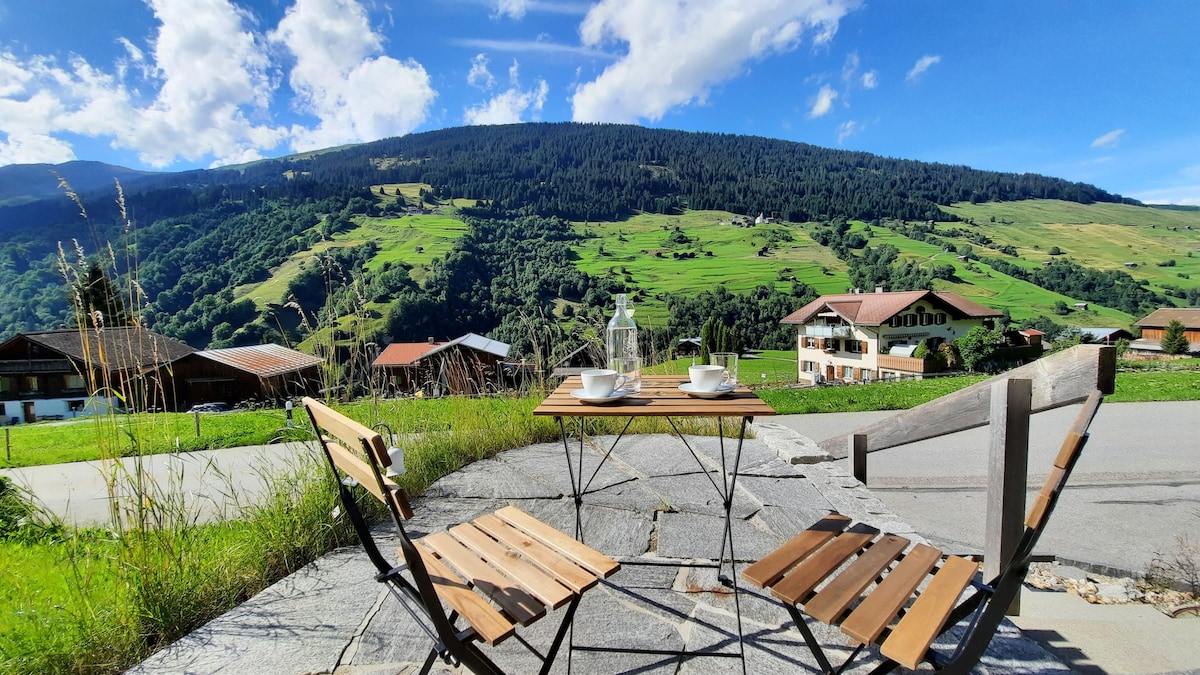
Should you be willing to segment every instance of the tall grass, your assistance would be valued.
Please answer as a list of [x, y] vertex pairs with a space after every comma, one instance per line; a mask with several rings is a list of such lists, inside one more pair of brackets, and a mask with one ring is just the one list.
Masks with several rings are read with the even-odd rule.
[[[118, 673], [330, 549], [353, 541], [352, 529], [331, 517], [338, 497], [319, 460], [302, 451], [287, 472], [266, 475], [266, 497], [257, 502], [242, 504], [240, 521], [203, 522], [204, 505], [191, 500], [183, 487], [182, 462], [165, 463], [178, 468], [166, 474], [151, 472], [147, 458], [153, 454], [178, 452], [169, 416], [144, 416], [135, 423], [119, 410], [161, 408], [169, 398], [156, 379], [141, 379], [137, 354], [149, 354], [152, 362], [164, 362], [143, 330], [125, 333], [138, 344], [112, 345], [105, 313], [85, 304], [80, 293], [73, 293], [80, 339], [87, 357], [82, 372], [93, 396], [110, 402], [84, 424], [93, 434], [109, 496], [110, 522], [106, 529], [73, 529], [47, 525], [34, 537], [26, 526], [21, 537], [6, 536], [0, 551], [0, 597], [6, 598], [0, 616], [0, 673]], [[138, 308], [144, 306], [133, 260], [119, 266], [111, 246], [101, 256], [111, 278], [120, 280], [134, 326], [139, 328]], [[69, 288], [76, 288], [90, 263], [77, 243], [74, 260], [60, 254], [59, 267]], [[38, 520], [37, 514], [6, 508], [27, 521]], [[126, 241], [134, 242], [134, 230], [125, 218]], [[124, 219], [124, 200], [118, 184], [118, 202]], [[70, 190], [84, 217], [87, 211]], [[224, 477], [234, 499], [231, 477]]]

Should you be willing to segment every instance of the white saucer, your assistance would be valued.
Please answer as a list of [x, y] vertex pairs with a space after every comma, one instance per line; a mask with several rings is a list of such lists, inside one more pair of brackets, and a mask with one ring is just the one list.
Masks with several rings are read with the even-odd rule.
[[737, 387], [734, 385], [721, 385], [715, 390], [697, 390], [691, 382], [687, 382], [679, 385], [679, 389], [689, 395], [698, 398], [715, 398], [726, 395], [733, 391]]
[[572, 397], [579, 400], [584, 403], [601, 404], [613, 402], [628, 395], [631, 392], [621, 389], [614, 390], [610, 396], [604, 397], [594, 397], [587, 394], [585, 389], [580, 388], [569, 392]]

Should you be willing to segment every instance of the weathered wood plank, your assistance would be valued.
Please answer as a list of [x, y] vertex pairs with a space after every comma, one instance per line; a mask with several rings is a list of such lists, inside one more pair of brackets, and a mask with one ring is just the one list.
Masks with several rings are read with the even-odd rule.
[[1009, 379], [1030, 379], [1033, 383], [1031, 412], [1036, 413], [1083, 401], [1095, 388], [1108, 395], [1114, 388], [1116, 355], [1114, 346], [1079, 345], [1046, 357], [872, 424], [823, 441], [818, 445], [836, 459], [844, 459], [848, 456], [849, 438], [854, 434], [867, 434], [869, 453], [982, 426], [988, 423], [990, 412], [990, 389], [994, 381]]
[[[1009, 379], [992, 383], [991, 404], [990, 440], [984, 558], [984, 578], [989, 579], [999, 577], [1002, 564], [1007, 564], [1019, 542], [1023, 528], [1028, 467], [1029, 432], [1031, 397], [1031, 381], [1026, 379]], [[1020, 597], [1019, 591], [1006, 613], [1014, 616], [1019, 614]]]

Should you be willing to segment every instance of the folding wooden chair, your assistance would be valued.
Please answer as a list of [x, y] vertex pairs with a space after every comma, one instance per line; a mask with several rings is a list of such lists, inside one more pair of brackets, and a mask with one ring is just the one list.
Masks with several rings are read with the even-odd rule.
[[[437, 657], [477, 673], [502, 673], [501, 669], [478, 648], [479, 641], [493, 646], [512, 636], [543, 662], [541, 673], [548, 672], [571, 624], [582, 593], [618, 570], [620, 564], [512, 506], [413, 541], [401, 522], [413, 516], [405, 492], [383, 473], [391, 461], [381, 435], [308, 397], [302, 401], [338, 484], [341, 502], [378, 573], [375, 579], [388, 587], [435, 642], [420, 672], [428, 673]], [[399, 553], [405, 564], [394, 567], [379, 550], [350, 488], [356, 481], [387, 506], [400, 537]], [[516, 634], [516, 624], [527, 625], [565, 604], [563, 617], [550, 646], [542, 653]], [[457, 628], [460, 619], [466, 626]]]
[[[1021, 539], [996, 579], [985, 584], [977, 581], [978, 564], [924, 544], [911, 545], [907, 539], [891, 534], [881, 535], [877, 529], [835, 513], [826, 517], [741, 572], [743, 579], [760, 588], [770, 588], [772, 595], [783, 602], [824, 673], [841, 673], [865, 646], [878, 644], [883, 663], [872, 672], [887, 672], [901, 666], [914, 670], [922, 660], [947, 673], [967, 673], [979, 661], [1023, 583], [1036, 544], [1087, 439], [1087, 430], [1103, 398], [1096, 390], [1088, 398], [1061, 447], [1050, 474], [1030, 510]], [[805, 621], [805, 617], [839, 628], [856, 648], [839, 668], [834, 669]], [[929, 650], [932, 641], [963, 619], [974, 614], [955, 651], [947, 661]], [[976, 591], [958, 602], [969, 584]]]

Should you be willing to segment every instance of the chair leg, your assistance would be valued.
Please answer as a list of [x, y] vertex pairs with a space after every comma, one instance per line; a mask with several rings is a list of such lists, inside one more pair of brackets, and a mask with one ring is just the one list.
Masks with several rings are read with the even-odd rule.
[[546, 675], [551, 668], [565, 636], [570, 628], [572, 628], [574, 615], [582, 596], [580, 595], [575, 595], [565, 612], [563, 619], [556, 633], [555, 638], [545, 654], [543, 666], [540, 672], [542, 675]]
[[821, 648], [814, 635], [808, 627], [803, 616], [799, 612], [794, 605], [786, 604], [787, 609], [792, 618], [794, 623], [803, 636], [806, 643], [816, 659], [823, 673], [827, 675], [833, 675], [835, 671]]

